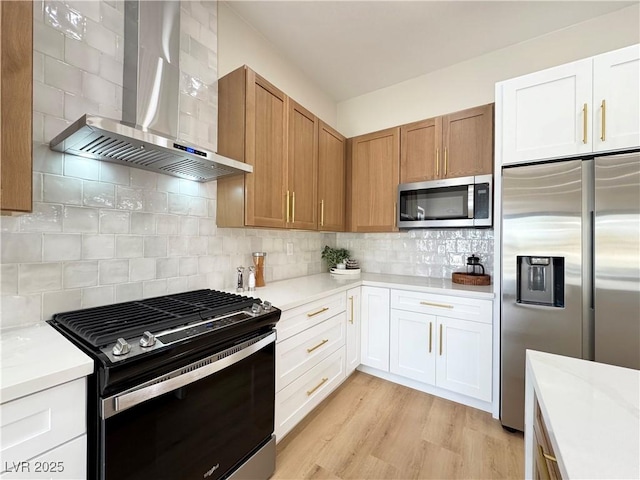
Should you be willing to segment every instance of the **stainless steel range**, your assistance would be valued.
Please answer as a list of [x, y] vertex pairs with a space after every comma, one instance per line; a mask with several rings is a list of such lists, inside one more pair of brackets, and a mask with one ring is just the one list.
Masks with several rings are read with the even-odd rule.
[[96, 369], [89, 381], [88, 396], [88, 478], [104, 479], [170, 479], [269, 478], [275, 467], [274, 410], [275, 388], [275, 332], [273, 328], [280, 317], [280, 310], [261, 300], [212, 290], [200, 290], [184, 293], [57, 314], [48, 322], [96, 360]]

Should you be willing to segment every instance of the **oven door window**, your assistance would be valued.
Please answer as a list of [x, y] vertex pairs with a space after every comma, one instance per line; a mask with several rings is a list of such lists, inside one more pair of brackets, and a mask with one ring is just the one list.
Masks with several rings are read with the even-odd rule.
[[413, 221], [426, 220], [439, 220], [469, 218], [469, 208], [468, 185], [403, 191], [400, 192], [400, 202], [401, 220]]
[[105, 447], [103, 465], [106, 479], [217, 479], [229, 473], [239, 463], [270, 438], [274, 428], [275, 368], [275, 344], [271, 343], [250, 356], [216, 373], [156, 398], [151, 399], [104, 420]]

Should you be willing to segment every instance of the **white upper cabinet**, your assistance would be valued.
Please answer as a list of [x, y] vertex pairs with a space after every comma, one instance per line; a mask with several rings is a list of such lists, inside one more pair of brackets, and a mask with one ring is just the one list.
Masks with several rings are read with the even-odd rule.
[[640, 45], [636, 45], [597, 56], [593, 60], [593, 76], [594, 130], [593, 134], [594, 150], [598, 152], [621, 149], [640, 145]]
[[595, 152], [640, 146], [640, 121], [639, 98], [640, 82], [639, 67], [640, 45], [630, 47], [501, 82], [496, 85], [496, 158], [498, 166], [588, 154]]

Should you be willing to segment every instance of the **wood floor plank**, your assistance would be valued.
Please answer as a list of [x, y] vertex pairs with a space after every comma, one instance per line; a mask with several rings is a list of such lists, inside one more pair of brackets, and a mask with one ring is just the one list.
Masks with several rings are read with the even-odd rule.
[[522, 478], [524, 465], [524, 444], [522, 433], [512, 434], [502, 429], [501, 424], [487, 413], [395, 384], [360, 372], [356, 372], [284, 438], [278, 443], [276, 469], [273, 479], [329, 479], [333, 480], [370, 479]]

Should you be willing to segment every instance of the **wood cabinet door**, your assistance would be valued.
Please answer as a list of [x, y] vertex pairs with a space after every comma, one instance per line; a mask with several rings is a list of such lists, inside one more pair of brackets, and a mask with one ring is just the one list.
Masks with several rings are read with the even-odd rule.
[[286, 170], [287, 160], [287, 107], [288, 99], [286, 95], [254, 72], [247, 68], [246, 109], [245, 161], [253, 166], [254, 172], [245, 175], [245, 225], [250, 226], [285, 228], [285, 215], [287, 174]]
[[417, 182], [436, 179], [440, 177], [440, 158], [442, 151], [442, 116], [401, 126], [400, 183]]
[[362, 308], [361, 312], [362, 316], [361, 343], [361, 364], [389, 372], [389, 312], [390, 298], [389, 289], [385, 288], [364, 286], [362, 288]]
[[2, 173], [0, 180], [0, 210], [10, 212], [30, 212], [32, 208], [32, 118], [33, 38], [33, 3], [20, 1], [1, 1], [0, 6], [0, 128], [0, 161]]
[[443, 133], [444, 155], [440, 178], [448, 178], [487, 174], [491, 174], [493, 170], [493, 103], [483, 106], [472, 108], [446, 115], [443, 120]]
[[319, 122], [318, 159], [318, 205], [319, 209], [318, 230], [325, 231], [345, 231], [346, 173], [346, 138], [323, 122]]
[[313, 230], [317, 228], [316, 206], [317, 192], [318, 146], [318, 121], [317, 117], [293, 100], [289, 98], [289, 112], [288, 123], [289, 127], [288, 144], [288, 183], [287, 187], [290, 197], [290, 212], [287, 218], [287, 228]]
[[445, 317], [437, 317], [438, 325], [438, 348], [436, 362], [436, 386], [484, 401], [491, 401], [492, 381], [492, 325]]
[[351, 232], [383, 232], [396, 231], [396, 209], [397, 187], [399, 179], [399, 156], [400, 128], [396, 127], [352, 138], [351, 138], [348, 183], [350, 190], [347, 208]]
[[421, 313], [392, 309], [390, 316], [390, 372], [428, 384], [435, 385], [436, 372], [435, 367], [435, 342], [436, 316]]
[[640, 146], [640, 45], [635, 45], [622, 49], [596, 56], [593, 61], [593, 76], [594, 80], [593, 91], [593, 120], [594, 130], [593, 134], [594, 150], [599, 152]]
[[357, 287], [348, 290], [346, 294], [347, 296], [347, 313], [346, 336], [346, 374], [349, 375], [360, 365], [361, 349], [361, 287]]
[[502, 164], [512, 164], [582, 154], [592, 152], [592, 124], [591, 120], [592, 102], [592, 59], [586, 59], [502, 82], [501, 91], [495, 95], [501, 109]]

